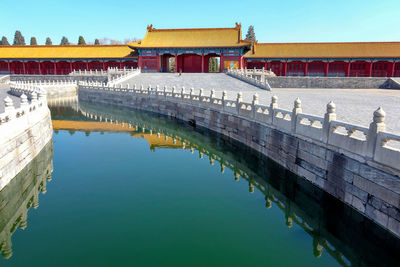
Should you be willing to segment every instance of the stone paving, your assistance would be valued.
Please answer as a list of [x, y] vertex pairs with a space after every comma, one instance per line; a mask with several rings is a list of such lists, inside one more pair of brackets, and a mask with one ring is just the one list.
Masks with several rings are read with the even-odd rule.
[[131, 86], [135, 84], [147, 86], [151, 84], [154, 88], [158, 83], [161, 87], [166, 85], [170, 88], [174, 84], [179, 90], [184, 85], [187, 91], [190, 87], [194, 87], [196, 93], [202, 87], [207, 95], [213, 87], [215, 89], [217, 97], [221, 96], [223, 90], [226, 90], [229, 98], [236, 99], [237, 92], [241, 91], [243, 94], [243, 100], [247, 102], [251, 102], [253, 94], [257, 93], [259, 96], [259, 104], [270, 105], [270, 100], [272, 95], [277, 95], [279, 107], [291, 110], [295, 99], [299, 97], [302, 102], [303, 112], [309, 114], [320, 116], [324, 115], [327, 103], [332, 100], [336, 105], [337, 119], [341, 121], [368, 127], [372, 121], [373, 113], [380, 105], [386, 113], [386, 121], [387, 131], [398, 134], [400, 134], [400, 90], [378, 89], [304, 89], [306, 88], [292, 89], [276, 88], [269, 92], [243, 82], [224, 74], [190, 74], [184, 73], [179, 78], [178, 74], [158, 73], [145, 73], [129, 80]]

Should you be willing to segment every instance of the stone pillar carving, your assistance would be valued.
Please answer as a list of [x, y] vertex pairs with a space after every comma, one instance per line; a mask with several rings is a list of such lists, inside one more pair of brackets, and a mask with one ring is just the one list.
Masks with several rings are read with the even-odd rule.
[[271, 102], [269, 110], [269, 113], [271, 117], [271, 122], [269, 123], [273, 124], [274, 119], [275, 115], [275, 109], [278, 108], [278, 97], [275, 95], [271, 97]]
[[330, 101], [327, 105], [327, 109], [325, 115], [324, 114], [323, 131], [323, 142], [328, 143], [329, 135], [330, 128], [331, 122], [336, 120], [336, 112], [335, 114], [336, 105], [332, 102], [334, 101]]
[[367, 155], [365, 155], [369, 158], [373, 158], [374, 155], [377, 142], [378, 133], [385, 130], [386, 127], [384, 122], [386, 113], [384, 111], [380, 106], [373, 114], [373, 122], [370, 124], [367, 137]]
[[257, 93], [253, 95], [252, 106], [252, 110], [253, 118], [257, 117], [256, 116], [257, 111], [257, 107], [255, 106], [257, 106], [259, 102], [259, 98]]
[[222, 102], [223, 110], [225, 110], [225, 106], [226, 106], [225, 102], [227, 97], [227, 91], [224, 90], [222, 93]]
[[241, 103], [243, 101], [242, 96], [242, 92], [238, 92], [240, 93], [237, 93], [237, 97], [236, 104], [237, 114], [240, 115]]
[[299, 98], [296, 98], [295, 102], [294, 100], [294, 107], [292, 111], [291, 122], [291, 131], [293, 135], [294, 133], [295, 135], [296, 131], [297, 115], [302, 112], [301, 104], [301, 100]]
[[12, 99], [8, 96], [4, 99], [5, 111], [5, 112], [9, 112], [14, 110], [14, 107]]

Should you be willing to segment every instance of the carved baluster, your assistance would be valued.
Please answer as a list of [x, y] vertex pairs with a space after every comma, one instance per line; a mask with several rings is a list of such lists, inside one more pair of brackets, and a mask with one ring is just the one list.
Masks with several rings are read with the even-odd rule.
[[367, 137], [367, 157], [372, 158], [373, 158], [375, 153], [376, 147], [377, 145], [381, 145], [377, 142], [379, 132], [385, 131], [386, 127], [384, 122], [386, 113], [384, 111], [380, 106], [373, 114], [373, 122], [370, 124]]
[[323, 141], [326, 143], [328, 143], [329, 139], [329, 137], [331, 122], [336, 120], [336, 116], [335, 109], [336, 111], [336, 106], [331, 100], [327, 105], [327, 109], [325, 115], [324, 114], [323, 131]]

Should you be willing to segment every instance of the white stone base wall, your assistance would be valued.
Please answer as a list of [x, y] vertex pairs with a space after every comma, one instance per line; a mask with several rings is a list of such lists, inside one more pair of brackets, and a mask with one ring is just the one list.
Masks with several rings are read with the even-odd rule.
[[375, 167], [370, 166], [367, 162], [358, 161], [346, 155], [314, 142], [297, 137], [251, 119], [210, 108], [205, 108], [200, 105], [195, 106], [181, 101], [175, 101], [169, 97], [164, 98], [150, 95], [128, 93], [121, 91], [110, 91], [85, 88], [79, 88], [79, 99], [85, 101], [115, 105], [149, 111], [174, 117], [182, 120], [191, 122], [234, 139], [258, 151], [342, 201], [394, 234], [400, 238], [400, 179]]
[[0, 126], [1, 131], [0, 140], [0, 190], [6, 186], [19, 172], [37, 156], [42, 149], [52, 138], [52, 126], [50, 114], [50, 111], [47, 106], [39, 107], [36, 110], [1, 125]]

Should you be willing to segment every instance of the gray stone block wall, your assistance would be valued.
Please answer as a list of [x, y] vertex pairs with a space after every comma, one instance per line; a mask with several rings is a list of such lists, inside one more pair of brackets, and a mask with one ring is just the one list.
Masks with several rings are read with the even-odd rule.
[[388, 78], [384, 77], [381, 78], [379, 77], [328, 77], [267, 77], [267, 80], [271, 88], [332, 88], [355, 89], [369, 89], [386, 88], [385, 86]]
[[188, 103], [171, 101], [168, 97], [163, 98], [150, 95], [130, 94], [123, 92], [92, 90], [88, 88], [79, 88], [79, 99], [91, 102], [109, 104], [149, 111], [174, 117], [186, 121], [191, 121], [201, 126], [222, 134], [240, 142], [260, 152], [286, 168], [329, 193], [361, 213], [400, 238], [400, 179], [395, 176], [368, 165], [368, 162], [361, 162], [328, 148], [297, 137], [243, 117], [204, 107], [200, 105], [194, 106]]

